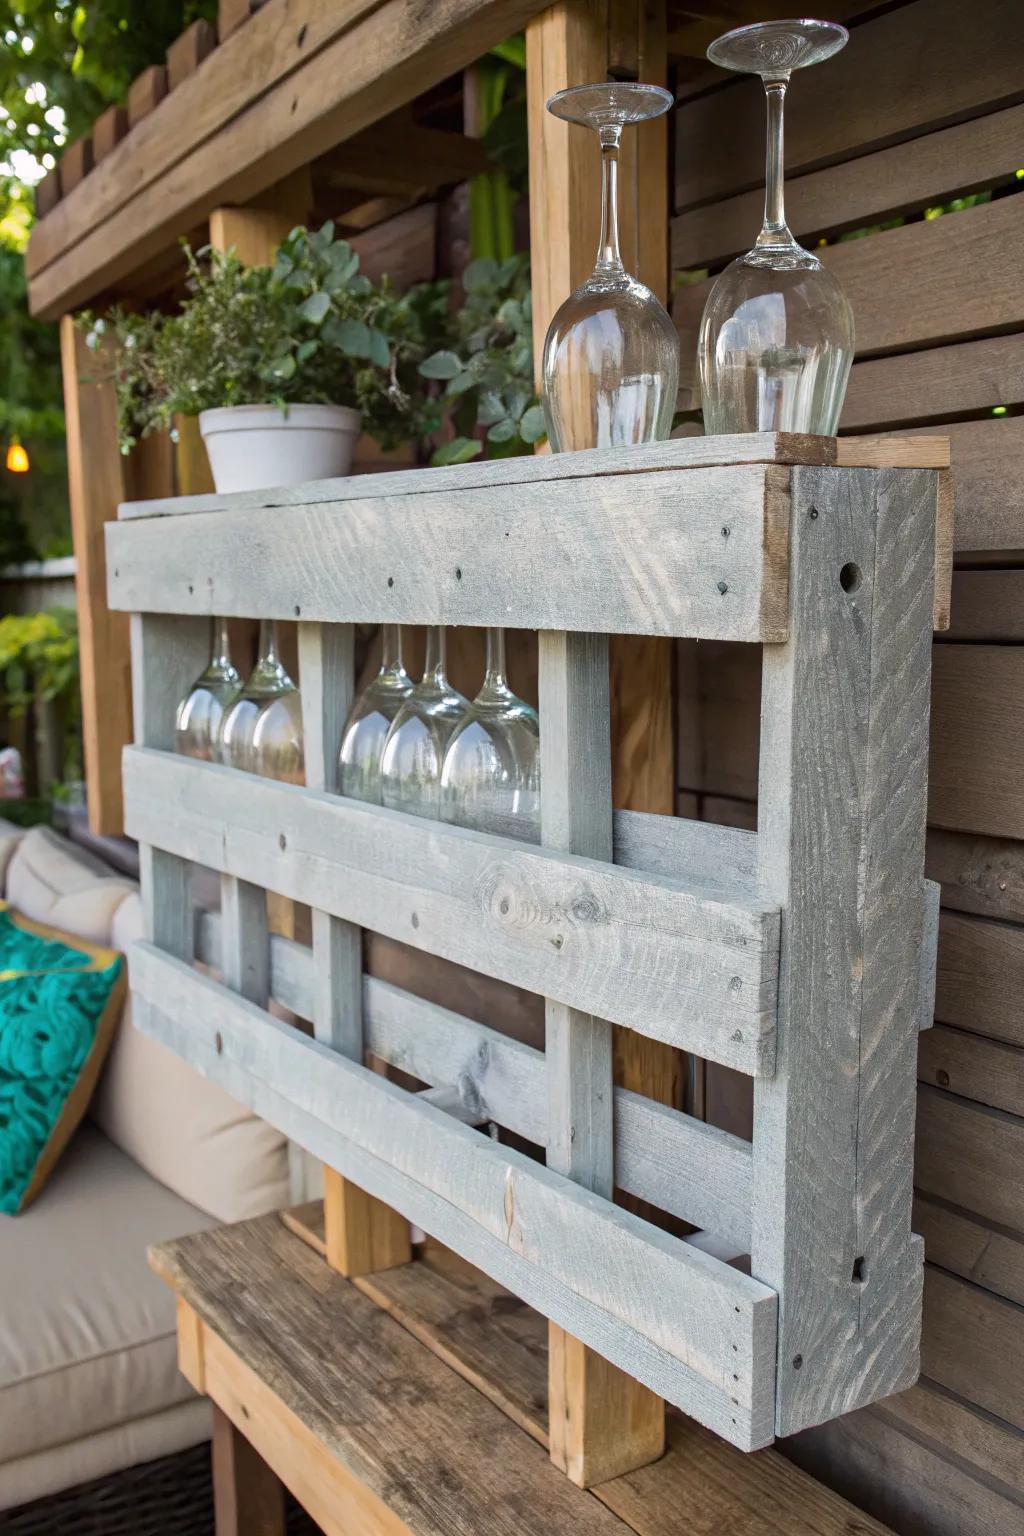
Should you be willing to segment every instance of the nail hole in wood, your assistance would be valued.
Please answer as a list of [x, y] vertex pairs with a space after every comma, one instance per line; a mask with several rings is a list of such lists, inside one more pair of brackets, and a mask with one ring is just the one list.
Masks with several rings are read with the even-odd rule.
[[797, 1354], [793, 1359], [792, 1363], [794, 1370], [801, 1370], [803, 1363], [803, 1355]]
[[812, 507], [809, 511], [809, 516], [810, 520], [817, 520], [819, 515], [818, 510]]
[[859, 1284], [863, 1283], [865, 1279], [865, 1260], [863, 1256], [855, 1258], [853, 1263], [852, 1274], [852, 1281]]
[[862, 574], [859, 567], [853, 562], [847, 562], [840, 570], [839, 577], [841, 588], [848, 594], [856, 591], [861, 584]]
[[220, 1055], [223, 1053], [223, 1041], [221, 1033], [217, 1032], [215, 1036], [215, 1049], [217, 1054]]
[[391, 588], [394, 586], [394, 576], [389, 576], [387, 583], [388, 587]]
[[950, 1083], [949, 1073], [944, 1069], [938, 1069], [936, 1073], [936, 1081], [939, 1086], [943, 1088], [948, 1088]]
[[193, 585], [189, 584], [188, 589], [188, 594], [192, 595], [194, 591]]
[[419, 919], [418, 914], [414, 912], [411, 917], [411, 924], [414, 929], [418, 929], [419, 925]]
[[294, 613], [295, 617], [299, 617], [301, 610], [299, 603], [294, 606]]
[[719, 581], [717, 584], [717, 588], [720, 594], [725, 595], [728, 591], [728, 584], [724, 581]]
[[302, 47], [306, 38], [308, 29], [306, 25], [303, 25], [300, 29], [297, 38], [297, 46]]
[[461, 581], [462, 577], [462, 569], [457, 567], [455, 571], [455, 575], [457, 580]]
[[730, 530], [728, 526], [723, 526], [721, 530], [721, 534], [723, 538], [728, 538], [730, 534]]
[[283, 832], [279, 834], [279, 849], [282, 851], [286, 850], [287, 842], [286, 836]]

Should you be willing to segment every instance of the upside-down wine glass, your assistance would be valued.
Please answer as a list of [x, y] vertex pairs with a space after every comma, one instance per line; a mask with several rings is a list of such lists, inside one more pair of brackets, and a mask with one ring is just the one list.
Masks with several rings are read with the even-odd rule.
[[449, 739], [469, 707], [465, 698], [451, 686], [447, 678], [445, 632], [441, 626], [431, 626], [427, 633], [426, 662], [423, 677], [401, 704], [388, 731], [381, 760], [381, 801], [385, 807], [435, 819], [439, 816], [441, 766]]
[[672, 104], [672, 94], [656, 86], [632, 83], [608, 83], [571, 87], [552, 96], [546, 107], [557, 118], [589, 127], [597, 133], [600, 145], [602, 187], [600, 229], [596, 262], [590, 277], [561, 304], [550, 325], [544, 346], [542, 400], [550, 443], [554, 451], [626, 445], [668, 437], [676, 404], [679, 366], [678, 336], [672, 320], [654, 293], [624, 269], [619, 248], [618, 207], [618, 159], [622, 128], [662, 115]]
[[279, 780], [296, 783], [304, 783], [304, 760], [300, 693], [279, 658], [276, 620], [263, 619], [260, 624], [258, 659], [242, 690], [224, 716], [220, 736], [220, 761], [226, 765]]
[[783, 198], [783, 106], [791, 71], [825, 61], [845, 45], [849, 34], [838, 23], [813, 20], [783, 20], [744, 26], [720, 37], [707, 48], [708, 59], [726, 69], [761, 75], [768, 107], [764, 225], [752, 249], [725, 269], [711, 290], [702, 317], [698, 345], [705, 431], [710, 434], [778, 430], [833, 435], [837, 429], [854, 349], [853, 312], [837, 280], [816, 256], [799, 245], [787, 226]]
[[387, 733], [399, 709], [413, 689], [413, 683], [405, 669], [402, 659], [400, 625], [385, 623], [382, 627], [382, 660], [379, 672], [357, 699], [346, 722], [339, 756], [339, 794], [375, 804], [381, 804], [381, 759]]
[[218, 745], [223, 715], [241, 689], [242, 680], [231, 659], [227, 620], [215, 617], [211, 622], [211, 645], [208, 663], [179, 705], [176, 713], [175, 750], [182, 754], [208, 761], [217, 761], [219, 756]]
[[487, 629], [487, 662], [483, 685], [451, 737], [444, 756], [440, 789], [440, 814], [443, 821], [533, 842], [540, 841], [540, 779], [538, 714], [511, 690], [505, 674], [505, 634], [502, 628]]

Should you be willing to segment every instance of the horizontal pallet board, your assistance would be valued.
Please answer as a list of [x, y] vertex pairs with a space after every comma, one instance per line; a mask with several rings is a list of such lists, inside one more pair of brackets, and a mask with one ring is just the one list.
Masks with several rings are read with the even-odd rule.
[[933, 665], [933, 690], [929, 787], [929, 821], [940, 828], [1024, 839], [1024, 647], [945, 644], [936, 647]]
[[184, 964], [147, 945], [134, 946], [129, 966], [142, 1026], [310, 1151], [426, 1229], [608, 1358], [729, 1440], [749, 1449], [772, 1439], [776, 1296], [767, 1287], [504, 1146], [492, 1142], [446, 1114], [290, 1027]]
[[[852, 368], [841, 420], [841, 429], [863, 431], [938, 418], [950, 421], [961, 415], [1024, 403], [1024, 334], [1018, 333], [856, 362]], [[957, 473], [958, 489], [962, 496], [963, 449], [952, 456]], [[996, 447], [994, 469], [998, 472], [1001, 455]], [[951, 429], [943, 426], [929, 430], [948, 433]]]
[[918, 1091], [915, 1172], [915, 1182], [919, 1193], [941, 1199], [1012, 1232], [1024, 1233], [1024, 1120], [922, 1085]]
[[740, 891], [734, 901], [682, 882], [541, 849], [147, 749], [129, 748], [124, 757], [126, 827], [139, 841], [241, 879], [648, 1035], [756, 1075], [773, 1067], [779, 924], [777, 909]]
[[337, 498], [305, 505], [231, 508], [172, 518], [154, 517], [108, 525], [108, 593], [111, 606], [132, 611], [378, 622], [485, 625], [516, 623], [518, 627], [778, 641], [787, 635], [789, 476], [785, 467], [749, 464], [672, 474], [636, 473], [625, 487], [619, 478], [519, 479], [464, 491], [427, 480], [414, 503], [365, 482], [360, 494], [343, 481]]
[[[370, 1054], [430, 1085], [453, 1087], [463, 1108], [482, 1121], [492, 1121], [543, 1147], [547, 1138], [547, 1107], [544, 1052], [380, 979], [364, 974], [362, 985], [364, 1040]], [[615, 1088], [615, 1181], [627, 1192], [736, 1244], [744, 1252], [750, 1248], [750, 1143], [624, 1088]], [[306, 1020], [313, 1017], [314, 960], [310, 948], [275, 935], [271, 939], [270, 993], [274, 1001]], [[221, 926], [219, 913], [204, 913], [198, 934], [197, 957], [216, 968], [221, 966]]]

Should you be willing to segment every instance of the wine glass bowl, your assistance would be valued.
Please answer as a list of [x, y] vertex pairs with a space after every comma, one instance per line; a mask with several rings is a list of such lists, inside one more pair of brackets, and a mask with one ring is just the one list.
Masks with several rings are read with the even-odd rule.
[[456, 727], [445, 751], [440, 782], [440, 814], [442, 821], [531, 842], [540, 842], [540, 784], [539, 723], [536, 711], [512, 691], [505, 677], [504, 631], [490, 628], [487, 640], [487, 667], [484, 683], [461, 722]]
[[839, 282], [818, 257], [798, 244], [786, 223], [783, 191], [783, 105], [791, 71], [825, 61], [845, 45], [849, 34], [838, 23], [803, 20], [758, 23], [734, 30], [709, 45], [708, 58], [725, 69], [761, 75], [767, 111], [765, 202], [763, 226], [752, 249], [729, 265], [714, 283], [704, 308], [697, 344], [705, 430], [709, 433], [784, 431], [833, 435], [837, 429], [854, 352], [853, 313]]
[[244, 686], [224, 715], [218, 743], [218, 759], [226, 766], [291, 782], [303, 782], [304, 762], [300, 694], [278, 656], [276, 620], [262, 620], [260, 627], [258, 659]]
[[600, 142], [602, 183], [601, 219], [596, 263], [590, 277], [565, 300], [553, 318], [546, 337], [542, 365], [542, 402], [550, 444], [555, 451], [625, 445], [669, 436], [678, 391], [678, 338], [675, 326], [659, 299], [622, 265], [618, 233], [618, 157], [622, 128], [661, 115], [672, 103], [671, 93], [652, 85], [614, 82], [573, 87], [553, 95], [546, 106], [556, 117], [592, 128]]
[[443, 629], [435, 626], [428, 630], [426, 663], [423, 677], [402, 702], [388, 730], [380, 763], [381, 803], [388, 808], [436, 819], [440, 811], [440, 780], [444, 754], [450, 738], [469, 708], [465, 698], [448, 683], [445, 666], [445, 641]]
[[242, 685], [242, 679], [231, 661], [227, 623], [222, 619], [215, 619], [211, 626], [211, 648], [208, 663], [177, 708], [175, 727], [175, 750], [181, 754], [207, 761], [217, 761], [219, 757], [219, 740], [224, 712], [238, 695]]
[[339, 794], [374, 804], [381, 804], [381, 760], [388, 731], [401, 705], [413, 690], [413, 683], [402, 663], [400, 629], [398, 625], [384, 624], [382, 628], [382, 660], [380, 670], [356, 701], [347, 719], [340, 748], [338, 774]]

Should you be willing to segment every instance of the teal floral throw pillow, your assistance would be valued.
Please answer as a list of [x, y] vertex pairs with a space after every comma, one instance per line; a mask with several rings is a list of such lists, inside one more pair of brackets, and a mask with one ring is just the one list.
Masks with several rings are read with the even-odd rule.
[[27, 919], [0, 900], [0, 1212], [12, 1215], [24, 1210], [42, 1188], [86, 1110], [120, 1018], [125, 986], [123, 959], [116, 951], [100, 948]]

